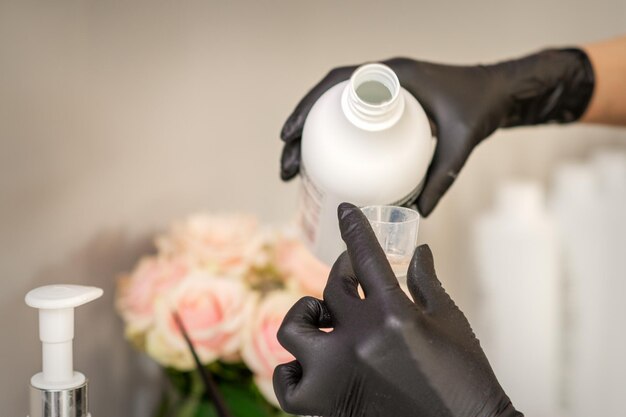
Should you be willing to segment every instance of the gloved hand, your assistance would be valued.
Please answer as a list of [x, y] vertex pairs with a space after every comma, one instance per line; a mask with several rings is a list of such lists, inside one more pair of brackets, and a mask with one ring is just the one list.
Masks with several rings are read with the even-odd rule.
[[[347, 252], [341, 255], [332, 268], [322, 301], [311, 297], [301, 298], [286, 315], [278, 334], [279, 342], [296, 357], [295, 361], [278, 366], [274, 373], [274, 389], [284, 411], [301, 415], [315, 415], [329, 417], [431, 417], [518, 417], [523, 415], [516, 411], [500, 386], [467, 320], [442, 287], [435, 274], [432, 253], [427, 245], [420, 246], [415, 251], [408, 273], [408, 286], [414, 302], [402, 291], [367, 220], [357, 207], [344, 203], [339, 208], [339, 219], [342, 236], [347, 245]], [[366, 296], [362, 300], [357, 291], [359, 283]], [[329, 327], [333, 329], [328, 333], [319, 329]]]
[[[429, 215], [443, 195], [451, 185], [475, 146], [499, 128], [553, 122], [573, 122], [582, 116], [592, 95], [594, 84], [593, 70], [585, 53], [577, 49], [543, 51], [523, 58], [491, 65], [465, 66], [440, 65], [403, 58], [395, 58], [383, 62], [395, 71], [402, 86], [415, 96], [435, 125], [438, 143], [422, 192], [417, 201], [419, 211], [425, 216]], [[281, 161], [281, 178], [288, 181], [298, 173], [300, 162], [300, 141], [305, 120], [313, 104], [329, 88], [349, 78], [357, 66], [334, 68], [302, 99], [284, 125], [281, 134], [284, 145]]]

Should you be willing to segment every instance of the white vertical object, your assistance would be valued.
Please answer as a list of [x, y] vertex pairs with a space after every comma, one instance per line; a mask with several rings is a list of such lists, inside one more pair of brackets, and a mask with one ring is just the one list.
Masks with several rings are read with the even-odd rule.
[[565, 165], [556, 172], [554, 184], [553, 209], [558, 222], [567, 286], [567, 323], [565, 339], [569, 348], [565, 356], [565, 374], [564, 383], [569, 414], [574, 417], [594, 415], [623, 415], [623, 399], [626, 395], [626, 385], [622, 382], [626, 369], [626, 335], [621, 324], [626, 318], [623, 302], [626, 292], [626, 158], [623, 153], [606, 151], [595, 155], [590, 162]]
[[542, 189], [537, 184], [525, 182], [508, 182], [498, 190], [495, 208], [480, 218], [475, 226], [473, 237], [481, 289], [481, 321], [477, 328], [484, 349], [500, 382], [516, 407], [527, 415], [537, 417], [552, 417], [560, 414], [559, 395], [560, 298], [558, 256], [558, 244], [553, 221], [545, 208]]
[[626, 398], [626, 384], [624, 380], [626, 373], [626, 312], [625, 306], [626, 294], [626, 154], [607, 150], [594, 155], [592, 162], [599, 179], [599, 200], [603, 208], [602, 216], [607, 260], [603, 269], [606, 276], [607, 285], [605, 289], [607, 296], [605, 300], [606, 321], [602, 327], [607, 332], [603, 339], [605, 354], [600, 357], [602, 368], [606, 370], [603, 387], [605, 387], [602, 400], [607, 408], [606, 415], [618, 415], [624, 413], [624, 398]]
[[601, 371], [597, 364], [597, 360], [602, 353], [601, 335], [603, 331], [599, 324], [602, 320], [602, 309], [601, 282], [592, 282], [597, 272], [595, 265], [602, 264], [603, 250], [601, 242], [602, 233], [599, 227], [599, 213], [600, 207], [595, 197], [595, 178], [589, 166], [582, 164], [568, 164], [560, 167], [555, 176], [553, 198], [553, 211], [559, 227], [566, 292], [564, 296], [566, 300], [566, 324], [564, 337], [566, 349], [564, 353], [564, 387], [566, 391], [566, 405], [572, 416], [595, 415], [596, 400], [601, 394], [603, 386], [597, 383], [601, 380]]

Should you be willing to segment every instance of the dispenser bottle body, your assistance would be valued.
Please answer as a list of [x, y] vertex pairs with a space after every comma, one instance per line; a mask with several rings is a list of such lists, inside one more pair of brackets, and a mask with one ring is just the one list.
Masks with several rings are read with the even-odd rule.
[[87, 380], [86, 382], [78, 387], [67, 389], [52, 390], [48, 389], [44, 390], [31, 385], [30, 390], [30, 413], [28, 417], [90, 417], [88, 401], [88, 391]]
[[337, 220], [337, 206], [345, 200], [358, 206], [375, 205], [405, 205], [415, 200], [419, 193], [434, 151], [436, 140], [432, 137], [428, 119], [423, 109], [414, 97], [401, 87], [391, 68], [378, 64], [369, 64], [358, 69], [350, 80], [341, 83], [329, 89], [313, 106], [305, 122], [302, 139], [301, 184], [297, 221], [304, 242], [320, 260], [330, 265], [345, 248], [340, 236]]

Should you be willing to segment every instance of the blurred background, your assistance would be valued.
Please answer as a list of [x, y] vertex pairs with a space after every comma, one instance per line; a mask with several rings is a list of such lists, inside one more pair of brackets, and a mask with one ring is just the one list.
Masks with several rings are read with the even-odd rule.
[[[91, 379], [91, 410], [94, 416], [150, 416], [159, 392], [160, 370], [150, 360], [134, 352], [123, 337], [122, 323], [113, 310], [114, 278], [150, 248], [150, 237], [173, 220], [199, 210], [250, 211], [271, 224], [287, 223], [294, 215], [298, 184], [279, 181], [280, 128], [300, 97], [332, 67], [401, 55], [450, 63], [478, 63], [510, 58], [549, 46], [578, 45], [626, 33], [626, 3], [622, 0], [567, 0], [511, 2], [488, 0], [441, 2], [409, 1], [311, 2], [297, 1], [247, 2], [67, 1], [45, 2], [0, 0], [0, 278], [0, 402], [4, 415], [26, 415], [29, 378], [40, 369], [40, 344], [37, 337], [37, 315], [22, 302], [26, 291], [39, 285], [60, 282], [97, 285], [105, 289], [104, 299], [83, 308], [77, 316], [76, 366]], [[618, 415], [626, 389], [620, 379], [625, 371], [622, 298], [625, 294], [624, 234], [624, 197], [626, 130], [585, 126], [554, 126], [500, 131], [475, 151], [459, 179], [434, 213], [421, 223], [420, 240], [432, 246], [440, 279], [474, 325], [501, 382], [516, 406], [529, 415]], [[512, 201], [521, 202], [521, 213], [508, 213]], [[518, 228], [506, 228], [513, 216], [519, 216]]]

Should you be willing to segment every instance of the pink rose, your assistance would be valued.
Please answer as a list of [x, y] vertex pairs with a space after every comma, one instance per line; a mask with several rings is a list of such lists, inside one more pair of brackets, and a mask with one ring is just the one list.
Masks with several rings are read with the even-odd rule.
[[276, 266], [280, 272], [286, 276], [288, 280], [294, 281], [301, 291], [306, 294], [319, 298], [321, 298], [330, 271], [330, 267], [320, 261], [298, 240], [294, 238], [287, 238], [283, 237], [278, 239], [275, 244], [275, 248], [274, 257]]
[[142, 332], [152, 325], [154, 318], [154, 306], [157, 299], [165, 294], [183, 280], [189, 269], [185, 262], [177, 258], [168, 259], [156, 257], [144, 257], [131, 273], [122, 277], [118, 283], [117, 307], [126, 322], [128, 334], [134, 334]]
[[276, 407], [280, 409], [280, 405], [274, 391], [273, 384], [272, 376], [267, 377], [263, 376], [259, 376], [255, 375], [254, 380], [257, 387], [263, 396], [272, 404]]
[[223, 274], [239, 276], [255, 263], [262, 254], [261, 248], [263, 243], [258, 228], [257, 220], [253, 216], [245, 215], [227, 214], [222, 216], [198, 215], [189, 217], [186, 221], [174, 224], [168, 234], [157, 238], [156, 245], [162, 253], [168, 255], [183, 255], [188, 257], [199, 266], [207, 268], [219, 274]]
[[162, 299], [157, 305], [157, 310], [155, 327], [148, 335], [146, 349], [149, 355], [163, 365], [185, 370], [192, 369], [194, 365], [187, 346], [172, 315], [173, 310], [178, 313], [192, 341], [202, 363], [207, 364], [221, 357], [229, 358], [235, 355], [240, 346], [242, 329], [255, 306], [255, 297], [241, 281], [236, 279], [210, 276], [202, 272], [194, 272], [185, 279], [168, 299]]
[[275, 291], [267, 295], [261, 302], [255, 313], [251, 317], [245, 329], [242, 344], [242, 356], [246, 364], [255, 374], [255, 380], [260, 390], [269, 401], [277, 405], [277, 401], [271, 388], [271, 378], [275, 367], [282, 363], [291, 361], [295, 358], [281, 346], [277, 339], [277, 332], [287, 312], [300, 297], [297, 293], [285, 291]]

